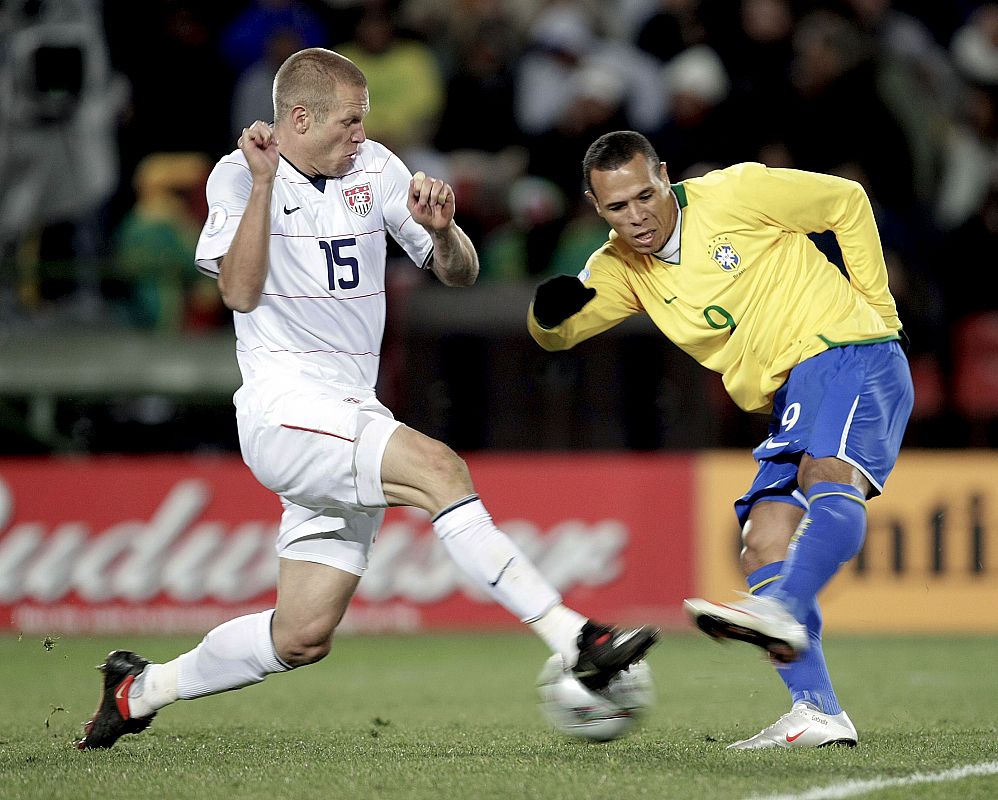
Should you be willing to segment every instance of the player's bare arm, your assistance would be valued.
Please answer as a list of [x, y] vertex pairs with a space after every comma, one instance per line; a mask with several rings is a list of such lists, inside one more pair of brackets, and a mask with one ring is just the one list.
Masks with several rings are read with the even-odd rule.
[[434, 249], [433, 273], [447, 286], [469, 286], [475, 283], [479, 270], [478, 254], [469, 238], [454, 221], [455, 199], [453, 188], [444, 181], [430, 177], [419, 171], [412, 178], [407, 206], [414, 221], [424, 227], [432, 237]]
[[267, 276], [271, 197], [279, 159], [278, 142], [270, 125], [261, 121], [257, 121], [243, 131], [238, 144], [246, 159], [253, 178], [251, 193], [243, 215], [230, 247], [219, 267], [218, 286], [225, 304], [231, 310], [247, 313], [256, 308]]

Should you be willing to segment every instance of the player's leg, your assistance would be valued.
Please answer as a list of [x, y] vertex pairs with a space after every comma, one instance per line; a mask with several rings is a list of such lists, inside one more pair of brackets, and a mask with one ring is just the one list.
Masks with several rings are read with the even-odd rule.
[[[759, 635], [764, 625], [770, 637], [775, 625], [786, 639], [794, 623], [803, 624], [807, 637], [792, 649], [799, 661], [780, 671], [799, 702], [774, 725], [734, 747], [812, 746], [835, 742], [855, 744], [855, 730], [835, 698], [821, 651], [821, 617], [815, 596], [863, 544], [866, 522], [865, 498], [880, 491], [895, 462], [912, 401], [911, 380], [903, 354], [896, 343], [835, 349], [805, 362], [793, 370], [787, 385], [777, 395], [774, 435], [755, 451], [761, 467], [752, 491], [739, 502], [760, 510], [745, 531], [747, 543], [758, 538], [758, 553], [746, 559], [754, 594], [738, 606], [749, 615], [736, 622], [736, 615], [717, 605], [717, 616], [732, 625], [731, 632], [740, 624], [748, 635], [730, 635], [767, 646], [771, 640]], [[760, 492], [796, 497], [807, 510], [792, 533], [785, 562], [765, 564], [786, 534], [789, 524], [774, 524], [770, 542], [765, 527]], [[773, 449], [781, 459], [800, 452], [800, 464], [792, 478], [784, 473], [791, 462], [773, 461]], [[784, 661], [787, 654], [779, 649], [774, 655]], [[709, 616], [713, 609], [698, 609]]]
[[[699, 627], [708, 633], [719, 637], [739, 639], [764, 647], [777, 662], [790, 663], [801, 658], [817, 635], [808, 628], [808, 619], [817, 613], [817, 595], [843, 564], [852, 559], [862, 546], [866, 528], [866, 495], [872, 488], [861, 472], [845, 462], [832, 458], [817, 460], [804, 455], [797, 477], [808, 476], [803, 494], [807, 507], [802, 515], [797, 507], [778, 502], [759, 502], [754, 505], [743, 527], [745, 546], [743, 558], [751, 587], [758, 587], [747, 600], [737, 604], [716, 606], [702, 601], [690, 601], [687, 605]], [[773, 565], [782, 547], [786, 555], [777, 569]]]
[[[834, 691], [822, 648], [822, 619], [816, 598], [801, 620], [806, 629], [809, 644], [797, 660], [789, 663], [773, 663], [791, 695], [792, 709], [775, 723], [748, 739], [729, 745], [735, 749], [753, 749], [773, 747], [815, 747], [834, 743], [852, 745], [857, 741], [855, 728], [841, 707]], [[784, 559], [790, 539], [798, 529], [805, 512], [797, 503], [761, 501], [753, 505], [743, 526], [742, 568], [752, 597], [766, 597], [778, 592], [783, 582], [785, 569]]]
[[[175, 668], [177, 699], [192, 699], [238, 688], [262, 681], [268, 674], [314, 663], [328, 654], [334, 630], [342, 618], [359, 580], [357, 575], [319, 563], [281, 558], [279, 562], [278, 595], [275, 609], [230, 620], [207, 634], [197, 647], [168, 664], [155, 665], [168, 674]], [[139, 685], [132, 703], [139, 710], [156, 711], [172, 699], [161, 693], [144, 696]], [[156, 669], [152, 667], [154, 684]]]
[[[256, 403], [258, 396], [243, 394], [239, 417], [242, 454], [258, 479], [281, 496], [284, 507], [276, 548], [280, 557], [276, 608], [232, 619], [210, 631], [196, 648], [164, 664], [152, 664], [130, 651], [113, 651], [101, 668], [103, 675], [102, 696], [94, 718], [86, 724], [80, 749], [111, 747], [122, 734], [143, 731], [157, 710], [177, 700], [195, 698], [258, 683], [270, 674], [313, 662], [327, 654], [331, 638], [366, 567], [368, 549], [383, 516], [383, 510], [360, 508], [356, 503], [354, 464], [354, 435], [360, 416], [357, 404], [327, 392], [313, 392], [307, 385], [276, 400]], [[254, 414], [241, 413], [252, 403]]]
[[420, 507], [431, 514], [434, 530], [456, 563], [498, 602], [523, 621], [538, 620], [560, 603], [560, 595], [538, 572], [527, 558], [507, 536], [496, 528], [475, 489], [464, 461], [445, 445], [403, 425], [395, 432], [388, 444], [382, 465], [382, 476], [386, 498], [390, 504]]
[[687, 599], [683, 607], [691, 619], [702, 631], [715, 638], [745, 641], [765, 649], [775, 663], [795, 661], [808, 647], [808, 634], [802, 620], [795, 619], [784, 606], [768, 597], [785, 558], [788, 544], [804, 513], [806, 502], [796, 483], [796, 464], [790, 461], [778, 462], [762, 460], [751, 488], [735, 504], [736, 515], [741, 526], [744, 547], [741, 556], [742, 567], [750, 589], [757, 589], [740, 602], [718, 603], [699, 598]]
[[867, 518], [866, 499], [879, 494], [896, 461], [913, 400], [912, 384], [907, 362], [899, 344], [895, 343], [839, 348], [804, 362], [790, 374], [801, 371], [795, 393], [811, 409], [800, 413], [808, 416], [806, 448], [799, 465], [797, 480], [807, 502], [807, 512], [792, 537], [783, 571], [785, 577], [774, 594], [798, 619], [804, 618], [818, 593], [839, 569], [860, 551], [865, 538]]
[[129, 651], [113, 651], [103, 666], [104, 680], [102, 697], [94, 716], [86, 725], [84, 736], [77, 744], [80, 749], [110, 748], [122, 734], [144, 731], [158, 710], [178, 700], [193, 699], [260, 683], [268, 675], [319, 661], [328, 653], [332, 636], [360, 579], [357, 575], [319, 563], [281, 558], [280, 564], [277, 608], [235, 618], [211, 630], [195, 648], [166, 663], [154, 664]]
[[624, 630], [590, 622], [582, 615], [565, 606], [560, 595], [505, 533], [498, 529], [476, 492], [465, 462], [446, 445], [403, 425], [394, 432], [387, 444], [381, 464], [382, 486], [387, 503], [420, 507], [432, 515], [433, 528], [453, 559], [487, 594], [534, 630], [590, 686], [604, 685], [623, 668], [641, 658], [658, 637], [658, 629], [650, 626]]
[[[878, 493], [895, 463], [914, 395], [906, 359], [896, 342], [869, 345], [832, 348], [797, 365], [775, 397], [771, 436], [753, 452], [761, 467], [750, 496], [754, 504], [768, 495], [789, 495], [790, 481], [802, 488], [798, 500], [809, 509], [792, 535], [782, 583], [771, 598], [729, 606], [698, 600], [688, 601], [686, 607], [694, 621], [710, 635], [741, 639], [765, 647], [775, 659], [789, 663], [809, 647], [803, 625], [818, 592], [842, 566], [859, 551], [865, 535], [867, 495]], [[761, 480], [767, 472], [780, 473], [776, 483]], [[789, 467], [795, 468], [792, 476], [785, 474]]]
[[716, 604], [701, 600], [690, 601], [704, 618], [693, 617], [703, 629], [720, 638], [737, 638], [760, 643], [755, 627], [760, 620], [768, 625], [767, 633], [775, 639], [786, 640], [788, 628], [802, 630], [805, 644], [798, 648], [798, 659], [787, 663], [771, 659], [791, 695], [791, 711], [751, 738], [729, 745], [737, 750], [776, 747], [816, 747], [834, 743], [855, 744], [855, 728], [839, 706], [830, 679], [821, 642], [821, 616], [816, 599], [799, 622], [773, 596], [783, 582], [786, 551], [791, 538], [799, 528], [805, 513], [805, 501], [796, 484], [796, 464], [762, 462], [752, 487], [735, 505], [742, 528], [743, 548], [740, 561], [750, 591], [744, 600], [729, 604]]
[[865, 539], [867, 516], [866, 499], [874, 489], [861, 471], [851, 464], [834, 457], [814, 458], [805, 454], [798, 470], [798, 480], [809, 506], [789, 542], [786, 559], [782, 569], [783, 577], [772, 593], [799, 621], [806, 618], [818, 594], [842, 566], [858, 554]]
[[[785, 557], [789, 543], [806, 511], [795, 504], [762, 501], [753, 506], [743, 527], [742, 565], [750, 595], [756, 597], [770, 597], [779, 591], [784, 581]], [[830, 680], [821, 645], [822, 618], [816, 599], [799, 620], [805, 625], [808, 637], [808, 647], [797, 660], [786, 664], [774, 663], [780, 676], [788, 687], [793, 703], [806, 702], [829, 714], [836, 714], [841, 711]]]

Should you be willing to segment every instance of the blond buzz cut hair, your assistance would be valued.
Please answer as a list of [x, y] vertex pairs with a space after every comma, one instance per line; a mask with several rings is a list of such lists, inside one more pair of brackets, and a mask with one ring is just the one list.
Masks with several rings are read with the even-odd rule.
[[318, 121], [322, 122], [334, 107], [337, 99], [336, 88], [340, 86], [367, 87], [367, 81], [362, 71], [350, 60], [334, 51], [322, 48], [309, 48], [294, 53], [279, 68], [275, 77], [273, 91], [275, 122], [279, 122], [287, 117], [295, 106], [304, 106]]

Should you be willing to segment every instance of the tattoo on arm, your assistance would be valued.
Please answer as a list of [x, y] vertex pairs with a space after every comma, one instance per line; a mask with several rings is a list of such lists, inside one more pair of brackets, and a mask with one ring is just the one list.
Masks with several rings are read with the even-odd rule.
[[445, 230], [433, 233], [434, 256], [433, 271], [444, 284], [454, 286], [468, 286], [474, 283], [477, 278], [479, 267], [477, 254], [474, 247], [461, 229], [454, 225]]

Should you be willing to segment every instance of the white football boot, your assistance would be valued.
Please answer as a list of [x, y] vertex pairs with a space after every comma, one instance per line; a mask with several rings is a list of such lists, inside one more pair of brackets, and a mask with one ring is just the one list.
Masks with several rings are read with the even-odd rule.
[[791, 711], [783, 715], [773, 724], [764, 729], [751, 738], [733, 743], [726, 749], [750, 749], [816, 747], [835, 745], [855, 746], [857, 742], [857, 732], [852, 722], [844, 711], [836, 715], [826, 715], [806, 703], [801, 702], [794, 705]]
[[704, 632], [713, 638], [745, 641], [758, 646], [767, 651], [774, 660], [781, 663], [787, 663], [797, 660], [808, 647], [808, 636], [806, 627], [795, 619], [782, 603], [770, 597], [749, 595], [744, 595], [744, 599], [730, 604], [714, 603], [698, 598], [684, 600], [684, 608], [691, 620]]

